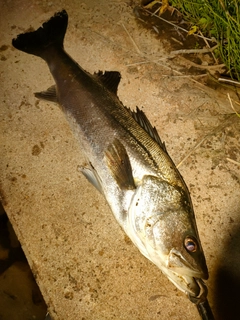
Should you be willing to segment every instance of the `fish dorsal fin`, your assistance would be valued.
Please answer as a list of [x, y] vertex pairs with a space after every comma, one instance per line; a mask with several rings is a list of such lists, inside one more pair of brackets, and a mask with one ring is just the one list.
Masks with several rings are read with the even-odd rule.
[[115, 94], [117, 94], [118, 85], [119, 85], [121, 79], [121, 75], [119, 72], [115, 71], [105, 71], [104, 73], [101, 71], [97, 72], [99, 73], [94, 73], [94, 74], [101, 83], [110, 91]]
[[107, 165], [111, 172], [113, 177], [117, 183], [120, 189], [128, 190], [132, 190], [136, 188], [135, 187], [132, 171], [131, 164], [126, 150], [122, 143], [117, 139], [115, 138], [113, 142], [109, 145], [105, 153], [105, 158]]
[[162, 141], [155, 127], [153, 127], [149, 120], [143, 111], [136, 107], [136, 111], [133, 111], [128, 108], [128, 110], [131, 114], [135, 121], [152, 137], [160, 146], [165, 152], [167, 152], [166, 149], [165, 145]]
[[55, 102], [58, 102], [56, 86], [54, 85], [53, 85], [46, 90], [47, 91], [37, 92], [35, 93], [35, 97], [39, 99]]

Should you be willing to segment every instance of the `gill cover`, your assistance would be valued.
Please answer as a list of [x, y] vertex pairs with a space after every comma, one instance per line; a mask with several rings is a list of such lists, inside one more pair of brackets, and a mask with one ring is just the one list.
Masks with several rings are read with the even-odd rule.
[[159, 267], [178, 288], [186, 293], [197, 296], [201, 290], [194, 278], [203, 279], [208, 279], [208, 273], [203, 252], [193, 219], [192, 208], [185, 191], [179, 187], [174, 186], [156, 176], [144, 176], [132, 199], [128, 214], [129, 236], [142, 253], [150, 260]]

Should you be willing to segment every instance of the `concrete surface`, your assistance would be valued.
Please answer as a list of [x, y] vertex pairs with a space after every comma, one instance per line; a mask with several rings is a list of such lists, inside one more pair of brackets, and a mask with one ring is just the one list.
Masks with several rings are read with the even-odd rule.
[[[1, 192], [2, 202], [20, 242], [54, 320], [78, 319], [142, 319], [200, 319], [194, 305], [165, 278], [159, 270], [138, 252], [117, 224], [102, 196], [93, 188], [76, 169], [84, 159], [64, 117], [57, 105], [36, 100], [32, 93], [48, 88], [53, 82], [46, 65], [41, 59], [17, 51], [11, 45], [11, 39], [32, 27], [36, 28], [56, 12], [65, 8], [69, 15], [69, 25], [65, 41], [65, 49], [82, 67], [91, 72], [102, 70], [118, 70], [123, 75], [119, 90], [120, 99], [129, 107], [142, 106], [152, 123], [156, 126], [174, 161], [178, 163], [191, 151], [190, 155], [179, 168], [191, 191], [198, 226], [211, 277], [208, 282], [210, 303], [217, 319], [236, 319], [239, 312], [240, 266], [240, 173], [239, 138], [240, 120], [232, 111], [225, 90], [213, 90], [193, 81], [190, 76], [184, 77], [184, 66], [175, 66], [175, 60], [169, 59], [166, 40], [160, 40], [154, 33], [138, 25], [132, 13], [134, 2], [116, 0], [112, 1], [19, 1], [1, 1], [0, 37], [1, 103]], [[194, 146], [203, 139], [202, 145], [193, 150]], [[236, 99], [234, 94], [229, 88], [229, 93]], [[237, 161], [233, 164], [227, 158]]]

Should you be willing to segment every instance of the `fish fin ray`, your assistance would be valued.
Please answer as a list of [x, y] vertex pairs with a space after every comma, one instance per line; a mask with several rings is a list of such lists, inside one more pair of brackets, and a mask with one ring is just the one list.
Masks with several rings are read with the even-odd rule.
[[167, 154], [167, 152], [166, 147], [164, 141], [163, 143], [156, 129], [156, 127], [153, 127], [149, 120], [143, 111], [141, 110], [140, 110], [137, 106], [136, 111], [133, 111], [128, 108], [128, 110], [131, 114], [135, 121], [152, 137]]
[[91, 168], [86, 167], [82, 166], [79, 166], [78, 168], [85, 177], [99, 192], [103, 194], [103, 191], [100, 177], [99, 176], [93, 166], [90, 163]]
[[122, 189], [129, 190], [135, 189], [134, 179], [133, 178], [131, 164], [126, 150], [122, 143], [117, 139], [114, 139], [113, 143], [111, 143], [108, 147], [106, 152], [105, 153], [105, 159], [110, 170], [119, 187]]
[[57, 13], [40, 27], [36, 31], [24, 33], [19, 35], [14, 39], [12, 40], [12, 44], [15, 48], [27, 53], [42, 57], [45, 60], [45, 52], [47, 51], [47, 47], [51, 46], [55, 46], [63, 49], [63, 42], [67, 27], [68, 21], [68, 16], [66, 10], [61, 10], [63, 11]]
[[34, 93], [35, 97], [39, 99], [44, 100], [50, 101], [58, 103], [57, 93], [56, 86], [54, 85], [50, 87], [45, 91], [39, 92]]
[[94, 73], [94, 74], [107, 89], [111, 92], [117, 95], [117, 91], [121, 78], [121, 74], [117, 71], [105, 71], [104, 73], [101, 71], [97, 72], [99, 73]]

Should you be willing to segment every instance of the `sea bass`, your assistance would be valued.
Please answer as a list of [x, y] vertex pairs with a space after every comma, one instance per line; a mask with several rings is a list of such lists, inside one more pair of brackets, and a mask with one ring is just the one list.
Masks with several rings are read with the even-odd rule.
[[203, 280], [208, 278], [208, 272], [202, 247], [197, 229], [193, 208], [188, 189], [182, 177], [168, 154], [156, 130], [141, 110], [132, 111], [123, 105], [117, 96], [117, 88], [121, 78], [119, 72], [113, 71], [102, 73], [90, 74], [84, 70], [64, 51], [63, 42], [68, 22], [68, 16], [65, 10], [57, 13], [37, 30], [20, 35], [12, 41], [14, 47], [24, 52], [38, 56], [46, 61], [56, 84], [45, 91], [36, 93], [37, 98], [57, 102], [63, 111], [86, 157], [88, 165], [81, 168], [82, 173], [105, 197], [116, 219], [128, 236], [144, 256], [154, 263], [179, 289], [186, 293], [192, 302], [197, 303], [206, 299], [207, 290]]

